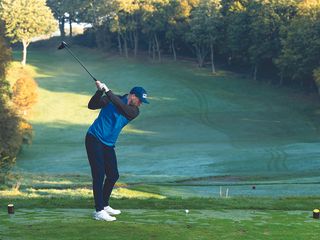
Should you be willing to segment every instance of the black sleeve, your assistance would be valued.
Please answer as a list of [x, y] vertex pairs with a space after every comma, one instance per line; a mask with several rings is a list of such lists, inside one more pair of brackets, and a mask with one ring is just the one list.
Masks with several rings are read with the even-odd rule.
[[130, 105], [123, 103], [121, 99], [117, 96], [112, 93], [112, 91], [108, 91], [106, 94], [111, 102], [115, 105], [118, 111], [129, 120], [133, 120], [135, 118], [139, 115], [139, 111], [138, 107], [131, 105]]
[[101, 108], [107, 105], [110, 101], [107, 96], [101, 96], [103, 95], [103, 91], [99, 91], [99, 89], [92, 97], [89, 102], [88, 104], [88, 108], [92, 110], [100, 109]]

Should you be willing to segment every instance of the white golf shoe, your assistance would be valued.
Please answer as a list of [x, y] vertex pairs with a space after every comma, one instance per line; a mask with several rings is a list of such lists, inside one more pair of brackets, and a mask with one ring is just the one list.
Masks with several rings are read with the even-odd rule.
[[114, 217], [109, 215], [106, 211], [102, 210], [97, 212], [95, 211], [93, 214], [93, 218], [96, 220], [110, 221], [114, 221], [117, 219]]
[[119, 210], [114, 209], [109, 206], [105, 206], [107, 207], [104, 207], [104, 211], [108, 213], [110, 215], [117, 215], [121, 214], [121, 211]]

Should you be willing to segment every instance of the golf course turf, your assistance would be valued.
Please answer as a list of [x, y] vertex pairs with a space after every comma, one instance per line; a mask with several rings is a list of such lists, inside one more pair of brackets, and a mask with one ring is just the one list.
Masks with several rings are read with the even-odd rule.
[[[122, 94], [128, 92], [133, 86], [142, 85], [148, 92], [151, 104], [142, 106], [140, 116], [125, 128], [118, 141], [116, 149], [120, 174], [120, 181], [112, 197], [112, 206], [124, 211], [115, 223], [92, 221], [93, 204], [89, 166], [84, 147], [84, 137], [87, 129], [99, 112], [86, 109], [87, 102], [96, 89], [90, 77], [67, 53], [56, 50], [56, 46], [51, 49], [34, 49], [29, 52], [29, 67], [34, 69], [39, 87], [39, 99], [29, 118], [34, 130], [33, 145], [24, 146], [10, 180], [13, 187], [0, 191], [0, 239], [236, 239], [319, 239], [320, 221], [312, 218], [312, 209], [320, 207], [319, 150], [318, 146], [320, 125], [317, 99], [291, 89], [280, 88], [251, 80], [233, 73], [222, 71], [213, 76], [205, 69], [199, 69], [193, 64], [187, 61], [154, 63], [143, 59], [126, 59], [92, 50], [74, 46], [73, 50], [93, 75], [104, 82], [116, 93]], [[7, 215], [7, 206], [10, 202], [15, 205], [15, 215]]]

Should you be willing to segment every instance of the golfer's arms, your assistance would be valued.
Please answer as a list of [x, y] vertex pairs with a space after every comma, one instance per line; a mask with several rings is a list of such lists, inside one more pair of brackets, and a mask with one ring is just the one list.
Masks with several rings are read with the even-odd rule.
[[99, 109], [103, 107], [109, 103], [110, 101], [107, 96], [102, 97], [102, 96], [104, 92], [99, 90], [92, 96], [88, 104], [88, 108], [92, 110]]
[[119, 97], [113, 94], [111, 90], [107, 92], [106, 93], [106, 94], [110, 100], [116, 107], [119, 112], [129, 120], [133, 120], [135, 118], [139, 115], [139, 111], [138, 107], [125, 104]]

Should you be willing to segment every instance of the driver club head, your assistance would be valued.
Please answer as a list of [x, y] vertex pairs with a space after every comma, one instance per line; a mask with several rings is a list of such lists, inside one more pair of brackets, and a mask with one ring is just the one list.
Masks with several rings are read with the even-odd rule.
[[62, 41], [60, 45], [58, 46], [58, 50], [64, 49], [66, 46], [67, 48], [67, 46], [66, 42]]

